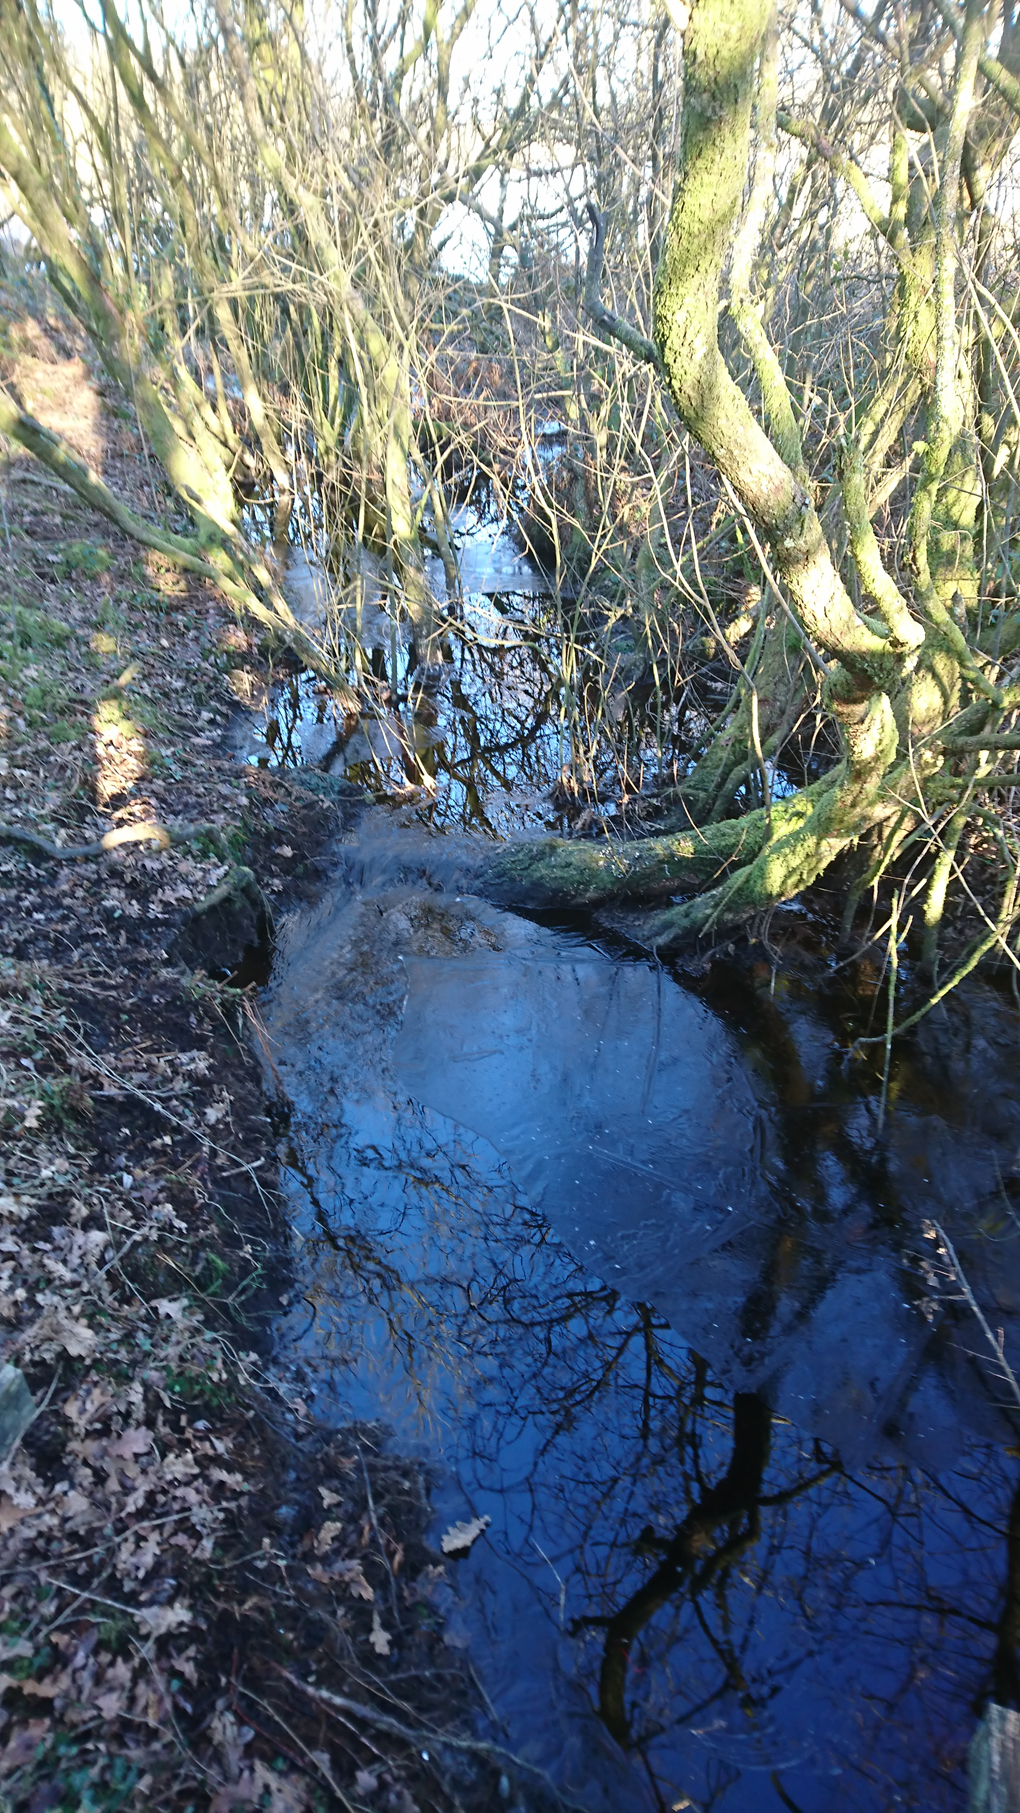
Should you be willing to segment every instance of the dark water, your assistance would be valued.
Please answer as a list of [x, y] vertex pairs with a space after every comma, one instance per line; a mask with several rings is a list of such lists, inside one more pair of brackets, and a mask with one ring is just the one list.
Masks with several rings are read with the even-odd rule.
[[[306, 1360], [320, 1413], [381, 1419], [435, 1466], [436, 1533], [470, 1514], [491, 1516], [489, 1531], [435, 1589], [451, 1642], [465, 1645], [513, 1748], [588, 1813], [650, 1808], [957, 1809], [966, 1804], [966, 1747], [987, 1697], [1015, 1703], [1020, 1612], [1020, 1418], [993, 1344], [1020, 1361], [1020, 1097], [1016, 1015], [982, 984], [902, 1042], [881, 1127], [875, 1072], [844, 1060], [849, 1026], [867, 1017], [868, 972], [841, 972], [789, 914], [772, 928], [782, 957], [717, 965], [695, 982], [591, 941], [578, 927], [531, 924], [471, 897], [474, 846], [367, 814], [327, 901], [289, 924], [265, 1005], [279, 1075], [294, 1107], [291, 1188], [309, 1301], [285, 1332]], [[987, 1320], [987, 1336], [966, 1300], [946, 1240]], [[523, 1776], [512, 1792], [527, 1807], [535, 1787]]]
[[[625, 612], [593, 608], [588, 617], [572, 580], [543, 572], [522, 550], [508, 522], [473, 504], [455, 513], [460, 589], [441, 637], [443, 658], [421, 687], [408, 622], [393, 620], [380, 561], [362, 553], [354, 576], [330, 575], [301, 548], [291, 550], [284, 589], [297, 616], [328, 642], [363, 693], [375, 693], [375, 711], [353, 725], [310, 674], [272, 688], [261, 720], [245, 722], [240, 740], [245, 757], [269, 766], [307, 764], [375, 789], [416, 788], [416, 816], [437, 829], [470, 828], [490, 836], [528, 835], [566, 827], [549, 794], [565, 766], [582, 779], [583, 801], [615, 815], [621, 790], [633, 795], [672, 759], [663, 752], [678, 724], [671, 706], [628, 694], [627, 687], [645, 664], [633, 641], [637, 629]], [[436, 597], [444, 596], [441, 563], [426, 563]], [[775, 776], [772, 791], [783, 792], [782, 776]]]

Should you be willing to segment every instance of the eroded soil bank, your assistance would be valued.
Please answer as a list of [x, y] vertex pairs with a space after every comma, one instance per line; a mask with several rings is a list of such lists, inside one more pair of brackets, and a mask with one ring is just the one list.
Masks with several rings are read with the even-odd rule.
[[[109, 1808], [234, 1809], [477, 1807], [497, 1805], [505, 1763], [472, 1735], [477, 1688], [423, 1593], [444, 1559], [423, 1541], [430, 1517], [426, 1469], [393, 1453], [375, 1421], [339, 1428], [318, 1423], [304, 1400], [301, 1368], [271, 1363], [271, 1324], [295, 1286], [275, 1161], [281, 1109], [257, 1053], [262, 1032], [249, 978], [265, 974], [271, 918], [315, 894], [351, 803], [237, 763], [227, 735], [240, 698], [267, 679], [266, 658], [211, 592], [147, 558], [84, 510], [24, 456], [4, 462], [5, 596], [1, 618], [0, 1013], [4, 1173], [0, 1204], [0, 1313], [9, 1386], [0, 1503], [0, 1797], [4, 1806], [38, 1812]], [[3, 377], [25, 406], [62, 431], [127, 494], [160, 508], [160, 477], [144, 458], [127, 404], [100, 380], [70, 325], [19, 283], [1, 294]], [[113, 849], [71, 860], [59, 854], [113, 831], [129, 835]], [[144, 823], [171, 829], [173, 843], [129, 838]]]

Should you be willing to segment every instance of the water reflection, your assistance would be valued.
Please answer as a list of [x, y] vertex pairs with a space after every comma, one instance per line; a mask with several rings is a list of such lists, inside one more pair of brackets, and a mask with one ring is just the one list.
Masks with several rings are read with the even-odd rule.
[[[756, 1152], [764, 1195], [732, 1244], [668, 1252], [648, 1291], [625, 1295], [608, 1266], [632, 1262], [607, 1246], [604, 1178], [588, 1203], [601, 1253], [590, 1257], [575, 1196], [568, 1238], [518, 1187], [519, 1150], [507, 1161], [495, 1145], [528, 1117], [483, 1079], [490, 1049], [512, 1076], [511, 976], [554, 1010], [532, 1026], [531, 1047], [554, 1041], [564, 974], [590, 978], [597, 954], [559, 940], [555, 960], [539, 964], [540, 932], [461, 896], [424, 889], [413, 845], [400, 862], [391, 837], [383, 858], [363, 844], [335, 901], [292, 925], [266, 1008], [276, 1061], [295, 1110], [290, 1185], [304, 1246], [309, 1311], [292, 1326], [324, 1410], [383, 1419], [436, 1463], [436, 1532], [465, 1514], [490, 1514], [489, 1535], [435, 1587], [450, 1641], [467, 1645], [513, 1746], [592, 1813], [690, 1805], [734, 1810], [956, 1808], [964, 1802], [966, 1747], [984, 1696], [1015, 1702], [1020, 1611], [1020, 1490], [1013, 1434], [975, 1330], [945, 1294], [945, 1273], [917, 1253], [941, 1152], [957, 1149], [949, 1190], [966, 1174], [980, 1193], [1016, 1137], [1008, 1099], [972, 1114], [957, 1082], [952, 1125], [940, 1117], [932, 1075], [882, 1158], [866, 1138], [869, 1103], [840, 1080], [830, 1027], [795, 985], [763, 986], [751, 1008], [716, 989], [730, 1032], [695, 1002], [683, 1025], [660, 1016], [658, 1050], [711, 1070], [741, 1043], [752, 1113], [735, 1164]], [[440, 999], [460, 963], [463, 1050], [458, 1121], [416, 1101], [394, 1071], [393, 1044], [433, 1011], [435, 1088], [457, 1068]], [[874, 1392], [840, 1409], [841, 1431], [863, 1430], [856, 1465], [827, 1437], [822, 1412], [846, 1379], [856, 1333], [865, 1361], [887, 1367]], [[1016, 1249], [998, 1222], [987, 1254], [972, 1225], [967, 1263], [1009, 1279]], [[563, 1146], [577, 1130], [578, 1096], [560, 1079]], [[771, 1100], [777, 1134], [755, 1146], [752, 1123]], [[785, 1077], [801, 1134], [778, 1112], [778, 1078]], [[791, 1418], [787, 1401], [799, 1376], [812, 1414]], [[916, 1462], [933, 1430], [941, 1431], [938, 1466]], [[661, 1121], [668, 1105], [652, 1082], [639, 1090]], [[741, 1359], [745, 1342], [770, 1362], [758, 1376]], [[609, 1202], [626, 1235], [626, 1195]], [[887, 1365], [907, 1328], [907, 1357]]]
[[[449, 594], [441, 560], [430, 558], [427, 574], [436, 599], [445, 600], [441, 663], [421, 669], [408, 623], [392, 613], [392, 586], [381, 560], [356, 543], [346, 549], [339, 569], [328, 573], [303, 546], [288, 549], [284, 590], [297, 617], [323, 634], [367, 708], [361, 718], [350, 716], [308, 675], [290, 677], [268, 690], [263, 729], [253, 731], [246, 754], [266, 766], [309, 764], [375, 790], [418, 789], [418, 817], [435, 828], [459, 827], [501, 837], [540, 828], [566, 829], [565, 809], [593, 829], [601, 812], [616, 813], [618, 797], [637, 794], [651, 773], [670, 768], [680, 751], [671, 739], [678, 727], [664, 670], [654, 685], [645, 645], [627, 613], [594, 596], [582, 597], [563, 574], [549, 574], [518, 546], [508, 520], [487, 497], [454, 513], [459, 584]], [[571, 781], [559, 808], [549, 802], [566, 768]], [[654, 720], [655, 753], [648, 737]], [[651, 693], [658, 701], [649, 718]]]

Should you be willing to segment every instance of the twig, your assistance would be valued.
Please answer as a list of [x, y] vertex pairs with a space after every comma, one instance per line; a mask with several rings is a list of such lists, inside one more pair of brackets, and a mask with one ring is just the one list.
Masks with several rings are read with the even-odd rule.
[[[326, 1782], [348, 1813], [354, 1813], [354, 1808], [341, 1789], [323, 1759], [321, 1752], [317, 1754], [310, 1751], [298, 1735], [291, 1728], [275, 1707], [237, 1680], [235, 1674], [231, 1681], [235, 1710], [242, 1716], [242, 1722], [250, 1719], [250, 1715], [242, 1713], [237, 1699], [238, 1693], [263, 1708], [299, 1748], [307, 1760], [304, 1764], [291, 1750], [290, 1755], [299, 1768], [314, 1770]], [[256, 1729], [271, 1743], [282, 1749], [278, 1739], [257, 1725]]]
[[632, 325], [606, 308], [601, 299], [601, 292], [606, 230], [606, 216], [589, 200], [585, 208], [594, 230], [589, 253], [583, 297], [584, 310], [598, 327], [615, 339], [641, 361], [649, 364], [661, 374], [663, 370], [661, 357], [655, 344]]
[[967, 1280], [949, 1238], [939, 1223], [933, 1220], [932, 1224], [945, 1250], [960, 1288], [969, 1307], [973, 1313], [1000, 1365], [1018, 1406], [1020, 1408], [1020, 1384], [1005, 1357], [1003, 1337], [996, 1340]]
[[306, 1683], [279, 1664], [273, 1663], [275, 1670], [294, 1686], [324, 1706], [359, 1717], [400, 1738], [417, 1749], [423, 1744], [441, 1744], [457, 1750], [490, 1758], [532, 1775], [541, 1780], [556, 1798], [559, 1804], [575, 1813], [586, 1813], [580, 1803], [566, 1799], [546, 1772], [504, 1748], [481, 1740], [472, 1740], [434, 1729], [414, 1729], [371, 1707]]
[[356, 1445], [364, 1476], [369, 1513], [389, 1581], [392, 1611], [395, 1619], [399, 1617], [396, 1594], [396, 1583], [378, 1521], [366, 1462], [361, 1447]]

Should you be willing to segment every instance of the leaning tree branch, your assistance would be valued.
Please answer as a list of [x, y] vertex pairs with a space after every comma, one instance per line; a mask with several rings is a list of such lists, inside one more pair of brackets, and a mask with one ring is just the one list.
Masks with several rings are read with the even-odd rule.
[[[992, 54], [986, 52], [978, 57], [978, 67], [980, 72], [1001, 97], [1016, 113], [1020, 114], [1020, 81]], [[967, 18], [962, 15], [954, 0], [936, 0], [937, 9], [959, 44], [963, 41]]]
[[176, 565], [214, 584], [239, 608], [288, 643], [301, 661], [327, 681], [346, 710], [360, 710], [359, 702], [334, 664], [281, 601], [280, 609], [262, 601], [227, 550], [203, 549], [200, 541], [151, 524], [126, 505], [76, 454], [64, 438], [21, 409], [5, 390], [0, 388], [0, 432], [34, 455], [81, 498], [138, 543], [170, 558]]
[[655, 344], [630, 323], [606, 308], [601, 299], [606, 229], [606, 216], [589, 200], [585, 208], [594, 230], [589, 253], [583, 297], [583, 307], [586, 314], [602, 331], [619, 342], [639, 360], [652, 366], [661, 374], [663, 370], [660, 354]]
[[869, 223], [890, 245], [899, 258], [902, 254], [892, 237], [892, 223], [881, 207], [864, 173], [854, 160], [836, 148], [814, 122], [798, 119], [786, 112], [778, 112], [777, 124], [788, 135], [805, 144], [828, 164], [838, 176], [842, 176], [852, 189]]

